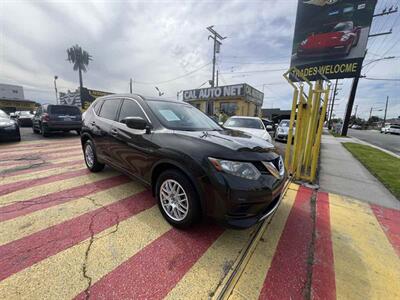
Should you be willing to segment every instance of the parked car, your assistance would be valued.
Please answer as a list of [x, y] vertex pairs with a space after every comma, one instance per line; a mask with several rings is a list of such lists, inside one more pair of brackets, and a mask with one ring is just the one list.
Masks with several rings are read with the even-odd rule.
[[[287, 142], [289, 130], [290, 120], [286, 119], [282, 120], [281, 121], [277, 127], [275, 134], [275, 140], [280, 141]], [[294, 138], [295, 132], [295, 125], [293, 128], [293, 137], [291, 138]]]
[[32, 127], [34, 133], [40, 133], [44, 136], [47, 136], [50, 132], [59, 131], [67, 132], [75, 129], [79, 136], [81, 130], [82, 124], [82, 116], [81, 112], [78, 107], [70, 105], [60, 105], [44, 104], [37, 109], [36, 113], [33, 118], [33, 123]]
[[226, 120], [226, 121], [223, 125], [224, 128], [239, 130], [252, 135], [258, 137], [271, 143], [272, 139], [265, 126], [261, 119], [257, 117], [234, 116], [232, 116]]
[[275, 123], [271, 120], [263, 118], [261, 119], [265, 127], [268, 132], [274, 134], [276, 129]]
[[347, 56], [353, 47], [357, 45], [360, 38], [361, 27], [355, 26], [352, 21], [346, 21], [333, 24], [328, 24], [324, 26], [324, 31], [320, 33], [313, 33], [308, 35], [306, 39], [302, 41], [298, 47], [297, 52], [297, 57], [312, 57], [336, 55], [343, 56]]
[[21, 111], [17, 113], [17, 118], [16, 118], [20, 127], [32, 127], [33, 123], [32, 122], [33, 117], [35, 116], [28, 111]]
[[226, 225], [238, 228], [246, 228], [261, 220], [268, 218], [276, 209], [280, 202], [280, 197], [286, 178], [282, 157], [274, 151], [273, 146], [265, 140], [239, 131], [224, 129], [199, 110], [184, 102], [145, 98], [138, 95], [128, 94], [124, 95], [111, 95], [98, 98], [87, 110], [83, 122], [81, 141], [87, 168], [93, 172], [101, 171], [106, 164], [148, 185], [156, 197], [161, 213], [168, 222], [177, 227], [187, 227], [192, 225], [202, 216], [210, 217]]
[[362, 129], [362, 126], [360, 125], [355, 124], [350, 127], [353, 129]]
[[400, 125], [388, 125], [386, 126], [381, 128], [381, 133], [390, 134], [400, 134]]
[[0, 110], [0, 141], [20, 141], [21, 139], [19, 127], [18, 123], [14, 120], [10, 118], [10, 116], [2, 110]]

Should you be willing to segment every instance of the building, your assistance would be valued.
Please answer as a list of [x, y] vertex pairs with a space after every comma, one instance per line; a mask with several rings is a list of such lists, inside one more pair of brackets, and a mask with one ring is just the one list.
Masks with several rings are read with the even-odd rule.
[[240, 84], [215, 87], [187, 90], [183, 91], [183, 100], [191, 104], [209, 115], [218, 115], [222, 112], [230, 116], [234, 115], [249, 116], [261, 116], [261, 106], [262, 108], [264, 94], [263, 93], [247, 84]]
[[34, 111], [38, 104], [35, 102], [24, 98], [23, 86], [4, 84], [0, 84], [0, 109], [7, 113], [11, 113], [17, 111]]
[[262, 109], [262, 117], [271, 120], [276, 123], [278, 123], [283, 119], [290, 119], [291, 111], [292, 110], [282, 110], [279, 108], [273, 108], [269, 109]]

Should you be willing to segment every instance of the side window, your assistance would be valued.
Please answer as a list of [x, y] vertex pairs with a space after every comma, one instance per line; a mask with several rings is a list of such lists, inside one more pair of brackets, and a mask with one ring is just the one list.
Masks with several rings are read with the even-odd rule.
[[102, 105], [102, 103], [105, 101], [99, 101], [95, 103], [93, 107], [94, 110], [97, 115], [99, 115], [100, 109]]
[[117, 112], [120, 102], [120, 100], [113, 100], [109, 99], [111, 100], [105, 100], [101, 108], [99, 115], [101, 117], [112, 120], [115, 120]]
[[125, 99], [122, 105], [120, 113], [118, 120], [119, 122], [123, 119], [127, 117], [140, 117], [146, 120], [146, 118], [140, 106], [134, 101]]

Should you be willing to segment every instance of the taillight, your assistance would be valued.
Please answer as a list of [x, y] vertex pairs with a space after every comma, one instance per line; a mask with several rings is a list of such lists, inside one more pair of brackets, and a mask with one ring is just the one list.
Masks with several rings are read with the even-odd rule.
[[42, 116], [42, 120], [45, 121], [49, 121], [50, 118], [49, 117], [48, 113], [44, 113]]

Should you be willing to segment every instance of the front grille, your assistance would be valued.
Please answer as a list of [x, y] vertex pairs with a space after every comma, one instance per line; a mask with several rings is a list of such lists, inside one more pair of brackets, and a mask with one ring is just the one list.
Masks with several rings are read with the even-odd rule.
[[[256, 161], [258, 162], [252, 162], [255, 167], [259, 170], [261, 174], [270, 174], [270, 173], [266, 167], [265, 167], [261, 161]], [[279, 161], [280, 157], [275, 158], [277, 159], [267, 161], [272, 163], [279, 172], [280, 170], [279, 165]]]

